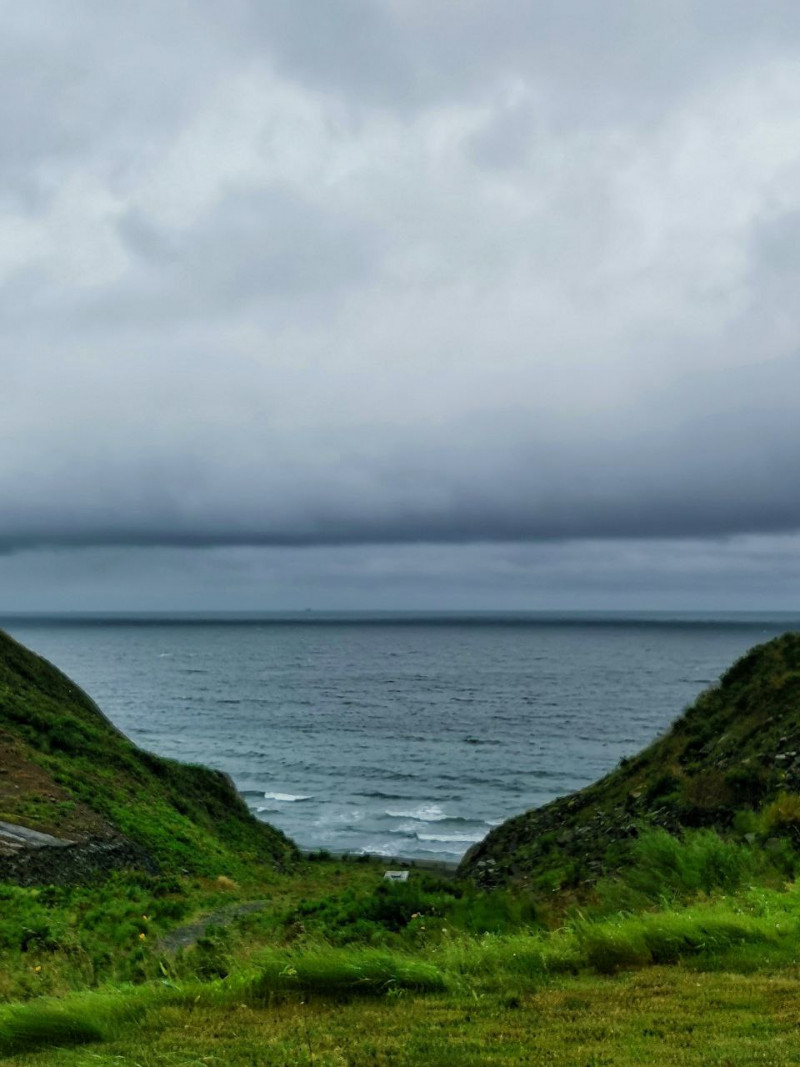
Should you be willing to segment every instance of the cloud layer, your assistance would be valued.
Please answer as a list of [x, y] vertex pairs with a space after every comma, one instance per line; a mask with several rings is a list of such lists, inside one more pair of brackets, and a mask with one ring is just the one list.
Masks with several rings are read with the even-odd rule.
[[557, 5], [419, 0], [332, 0], [301, 6], [285, 0], [136, 4], [34, 0], [3, 3], [0, 190], [0, 362], [0, 549], [83, 546], [278, 546], [692, 538], [785, 533], [800, 529], [798, 466], [800, 207], [800, 11], [796, 5], [690, 0], [673, 4], [571, 0]]

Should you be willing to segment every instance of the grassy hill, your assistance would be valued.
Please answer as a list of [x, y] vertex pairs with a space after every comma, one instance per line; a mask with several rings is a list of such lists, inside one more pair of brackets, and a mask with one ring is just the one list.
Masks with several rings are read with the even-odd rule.
[[546, 890], [581, 885], [624, 868], [637, 838], [647, 828], [659, 827], [672, 833], [704, 827], [776, 850], [800, 838], [800, 634], [787, 634], [751, 650], [726, 673], [718, 685], [704, 692], [662, 738], [590, 787], [504, 822], [466, 855], [459, 873], [485, 885], [515, 882]]
[[229, 873], [245, 864], [266, 864], [283, 868], [293, 865], [298, 853], [282, 833], [253, 818], [227, 777], [220, 772], [163, 759], [140, 749], [114, 727], [85, 693], [53, 666], [0, 631], [0, 820], [93, 846], [114, 845], [127, 862], [136, 859], [144, 866], [211, 874]]

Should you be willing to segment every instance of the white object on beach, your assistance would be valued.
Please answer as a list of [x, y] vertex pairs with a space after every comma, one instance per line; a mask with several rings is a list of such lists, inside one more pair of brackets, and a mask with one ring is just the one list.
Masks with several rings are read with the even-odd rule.
[[384, 874], [384, 880], [399, 882], [404, 882], [408, 881], [409, 871], [396, 871], [386, 870]]

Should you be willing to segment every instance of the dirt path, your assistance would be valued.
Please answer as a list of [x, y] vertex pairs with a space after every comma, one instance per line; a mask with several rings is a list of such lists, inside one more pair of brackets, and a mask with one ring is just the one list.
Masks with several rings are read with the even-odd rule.
[[261, 900], [242, 904], [232, 905], [221, 908], [210, 914], [189, 924], [176, 928], [165, 935], [159, 942], [159, 946], [164, 952], [174, 953], [181, 949], [191, 948], [205, 933], [211, 927], [227, 925], [239, 917], [262, 910], [270, 904], [270, 900]]

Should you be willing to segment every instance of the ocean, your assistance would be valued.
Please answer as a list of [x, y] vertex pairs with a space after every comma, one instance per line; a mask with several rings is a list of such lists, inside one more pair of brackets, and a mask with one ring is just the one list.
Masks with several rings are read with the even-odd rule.
[[112, 720], [139, 745], [161, 755], [209, 765], [229, 773], [255, 815], [286, 831], [302, 848], [454, 861], [502, 820], [590, 783], [658, 736], [687, 705], [749, 647], [800, 625], [800, 615], [495, 615], [303, 615], [296, 616], [183, 618], [8, 618], [0, 623], [10, 634], [57, 665], [89, 693]]

